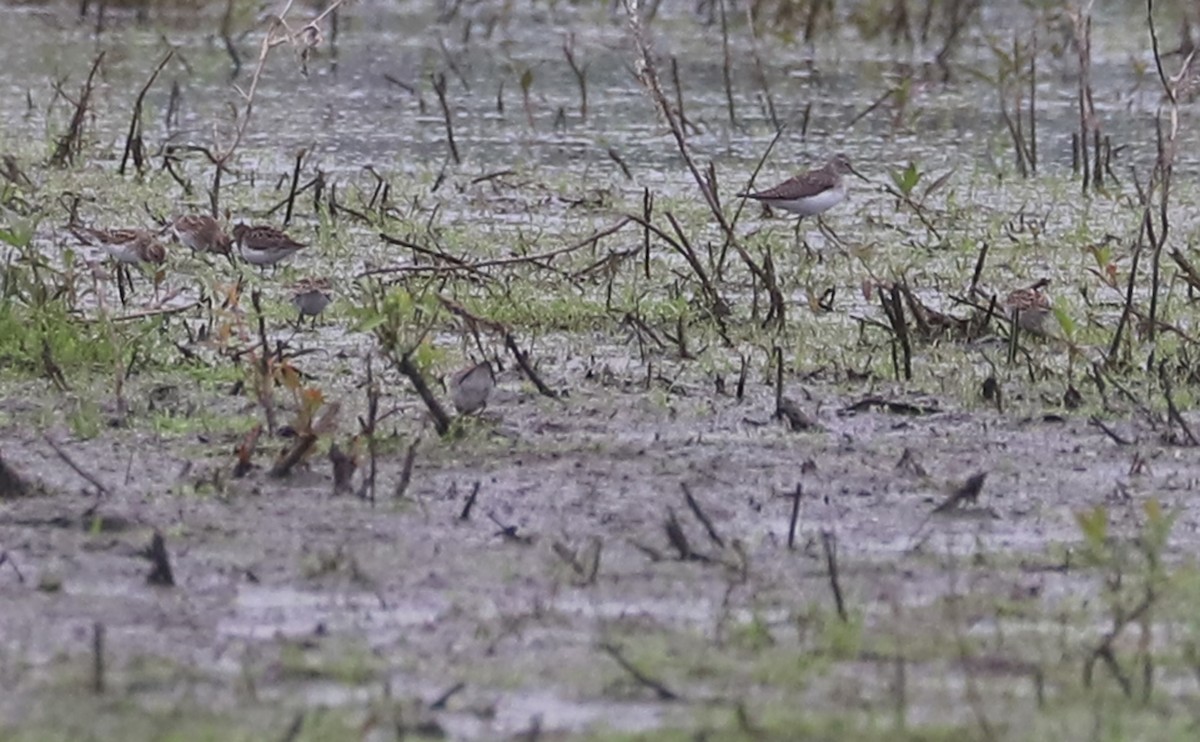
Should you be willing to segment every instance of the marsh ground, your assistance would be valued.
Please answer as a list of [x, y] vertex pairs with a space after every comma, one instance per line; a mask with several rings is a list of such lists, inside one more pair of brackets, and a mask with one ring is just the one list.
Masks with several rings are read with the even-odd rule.
[[[85, 223], [128, 227], [208, 205], [213, 165], [194, 149], [230, 142], [230, 61], [220, 40], [221, 12], [156, 10], [147, 22], [110, 8], [104, 27], [63, 5], [4, 5], [0, 66], [5, 93], [3, 147], [20, 171], [3, 182], [6, 248], [0, 453], [33, 490], [0, 503], [0, 739], [502, 739], [1178, 739], [1193, 737], [1197, 691], [1196, 463], [1191, 292], [1164, 252], [1155, 295], [1146, 249], [1134, 260], [1143, 213], [1136, 194], [1155, 162], [1154, 115], [1163, 101], [1141, 9], [1115, 3], [1093, 12], [1093, 77], [1097, 112], [1118, 153], [1105, 188], [1082, 195], [1069, 144], [1078, 125], [1075, 39], [1062, 14], [1002, 4], [965, 14], [947, 79], [932, 60], [954, 25], [939, 3], [925, 43], [890, 45], [854, 7], [818, 20], [812, 43], [789, 15], [752, 37], [741, 4], [729, 3], [729, 96], [717, 3], [667, 4], [647, 27], [674, 97], [673, 57], [694, 158], [714, 165], [728, 214], [781, 121], [790, 124], [763, 167], [762, 184], [846, 150], [869, 178], [827, 222], [837, 235], [806, 224], [797, 250], [789, 222], [744, 209], [733, 228], [751, 261], [772, 267], [786, 299], [787, 322], [764, 329], [766, 290], [726, 242], [633, 69], [638, 59], [621, 11], [606, 3], [412, 3], [360, 3], [340, 12], [337, 38], [301, 64], [286, 44], [268, 58], [250, 125], [222, 185], [221, 211], [279, 225], [298, 149], [304, 149], [290, 230], [312, 245], [275, 275], [238, 269], [173, 251], [157, 299], [143, 276], [128, 307], [64, 227], [72, 205]], [[1011, 363], [1004, 318], [941, 335], [908, 303], [912, 376], [878, 297], [897, 283], [927, 310], [980, 319], [990, 297], [1049, 277], [1057, 314], [1048, 338], [1025, 338]], [[502, 368], [489, 410], [441, 439], [410, 384], [387, 359], [409, 346], [429, 379], [485, 356]], [[285, 358], [271, 371], [278, 426], [304, 427], [304, 404], [341, 405], [340, 423], [287, 478], [270, 476], [272, 461], [296, 439], [263, 435], [247, 476], [234, 478], [235, 451], [263, 415], [258, 321]], [[1021, 179], [1000, 110], [1008, 50], [1037, 30], [1038, 176]], [[380, 390], [374, 501], [334, 492], [327, 447], [362, 432], [372, 386]], [[1186, 249], [1195, 226], [1194, 145], [1183, 105], [1167, 248]], [[337, 299], [315, 330], [293, 330], [285, 286], [310, 273], [334, 278]], [[146, 96], [143, 137], [151, 154], [145, 173], [116, 176], [136, 92], [171, 47], [176, 52]], [[74, 165], [44, 164], [68, 125], [79, 86], [98, 51], [105, 52]], [[438, 296], [510, 329], [557, 398], [538, 393], [494, 331], [473, 332]], [[262, 29], [253, 8], [234, 3], [231, 21], [246, 83]], [[775, 418], [775, 348], [782, 354], [784, 389], [813, 423], [795, 432]], [[149, 586], [145, 551], [155, 531], [164, 537], [176, 586]], [[699, 274], [671, 243], [691, 245], [731, 313], [717, 317]], [[987, 473], [975, 500], [941, 514], [935, 508], [977, 473]], [[444, 75], [460, 163], [452, 161], [434, 79]], [[568, 42], [587, 74], [587, 114], [562, 48]], [[974, 307], [962, 303], [986, 243]], [[653, 235], [634, 223], [651, 193]]]

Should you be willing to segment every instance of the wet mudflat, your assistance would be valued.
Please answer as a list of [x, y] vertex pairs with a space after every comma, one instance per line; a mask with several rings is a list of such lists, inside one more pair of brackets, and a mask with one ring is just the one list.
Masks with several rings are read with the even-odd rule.
[[[6, 6], [4, 39], [5, 269], [0, 457], [22, 483], [0, 479], [0, 739], [799, 739], [1190, 739], [1196, 693], [1197, 477], [1188, 240], [1194, 228], [1194, 133], [1178, 128], [1165, 243], [1155, 114], [1170, 122], [1141, 7], [1094, 10], [1089, 53], [1100, 144], [1087, 180], [1070, 143], [1079, 130], [1079, 28], [1064, 14], [937, 4], [924, 41], [895, 43], [848, 7], [806, 22], [764, 2], [753, 34], [741, 3], [727, 4], [728, 63], [718, 3], [667, 4], [643, 24], [669, 107], [701, 169], [713, 162], [726, 233], [685, 165], [667, 119], [633, 73], [644, 65], [624, 10], [608, 3], [369, 3], [343, 8], [305, 60], [286, 42], [267, 58], [249, 124], [238, 138], [220, 8], [136, 14], [110, 8], [103, 30], [65, 5]], [[171, 246], [158, 287], [143, 269], [124, 305], [101, 257], [63, 226], [149, 227], [211, 207], [215, 165], [199, 148], [230, 155], [216, 215], [282, 227], [310, 245], [273, 272]], [[801, 228], [736, 200], [777, 131], [787, 124], [755, 183], [764, 187], [846, 151], [870, 182], [853, 181], [847, 202]], [[496, 386], [482, 414], [453, 417], [448, 431], [413, 387], [418, 376], [453, 416], [441, 378], [481, 359], [496, 367]], [[1052, 308], [1041, 332], [1011, 337], [1005, 295], [1046, 278]], [[335, 300], [313, 327], [294, 328], [288, 286], [308, 276], [331, 277]], [[146, 165], [117, 176], [136, 94], [170, 50], [175, 50], [145, 98]], [[50, 167], [91, 64], [104, 52], [74, 160]], [[235, 2], [231, 33], [246, 90], [266, 24]], [[349, 481], [335, 481], [331, 445], [358, 460]], [[1156, 177], [1149, 235], [1138, 189]], [[1161, 37], [1178, 39], [1180, 18], [1163, 13]], [[564, 44], [586, 80], [587, 111]], [[320, 12], [289, 10], [293, 30]], [[156, 533], [167, 559], [150, 559]]]

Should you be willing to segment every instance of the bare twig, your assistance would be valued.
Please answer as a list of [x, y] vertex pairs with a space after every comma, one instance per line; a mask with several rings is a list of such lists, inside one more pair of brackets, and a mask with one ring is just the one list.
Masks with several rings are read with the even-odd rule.
[[1113, 430], [1097, 417], [1093, 416], [1089, 421], [1089, 423], [1099, 428], [1103, 432], [1112, 440], [1117, 444], [1121, 446], [1126, 446], [1131, 444], [1131, 442]]
[[[305, 54], [311, 49], [321, 44], [324, 38], [321, 28], [321, 23], [347, 0], [332, 0], [321, 13], [301, 27], [294, 30], [288, 25], [286, 17], [295, 0], [284, 0], [281, 10], [270, 17], [270, 24], [260, 43], [258, 58], [248, 88], [244, 91], [239, 90], [244, 104], [233, 135], [224, 147], [218, 145], [209, 155], [215, 167], [213, 182], [210, 192], [211, 215], [215, 218], [219, 216], [219, 197], [221, 176], [228, 169], [228, 165], [243, 140], [252, 116], [257, 89], [271, 49], [286, 43], [301, 48]], [[236, 66], [240, 68], [240, 61], [228, 37], [228, 29], [223, 27], [227, 47]], [[227, 11], [227, 19], [232, 10], [231, 6]], [[283, 30], [276, 34], [277, 29]]]
[[471, 492], [466, 501], [458, 519], [462, 522], [470, 519], [471, 512], [476, 502], [478, 494], [480, 490], [481, 483], [477, 480], [474, 484]]
[[399, 498], [404, 496], [411, 482], [417, 449], [421, 441], [421, 438], [415, 438], [411, 444], [407, 448], [402, 466], [400, 477], [397, 482], [394, 491], [394, 497]]
[[105, 690], [105, 625], [99, 621], [94, 621], [92, 628], [92, 657], [93, 661], [92, 670], [92, 692], [97, 695], [102, 695]]
[[174, 54], [174, 50], [170, 50], [156, 67], [149, 78], [136, 97], [120, 166], [118, 171], [120, 175], [124, 176], [128, 159], [132, 155], [135, 166], [141, 173], [143, 162], [143, 144], [141, 136], [141, 118], [143, 102], [148, 91], [162, 70]]
[[278, 429], [276, 422], [276, 413], [274, 399], [274, 379], [271, 360], [271, 352], [266, 331], [265, 318], [261, 305], [261, 291], [257, 289], [251, 293], [252, 305], [257, 316], [257, 323], [259, 338], [259, 351], [260, 355], [254, 368], [256, 387], [256, 398], [263, 410], [267, 430], [269, 435], [274, 435]]
[[660, 681], [653, 678], [630, 662], [624, 655], [620, 648], [610, 643], [602, 643], [599, 648], [607, 654], [627, 673], [639, 684], [653, 691], [659, 700], [666, 701], [673, 701], [682, 700], [681, 696], [670, 689]]
[[85, 470], [70, 457], [64, 449], [47, 434], [43, 434], [42, 438], [68, 466], [83, 478], [95, 487], [99, 495], [108, 496], [112, 496], [112, 491], [93, 475]]
[[290, 224], [292, 217], [295, 198], [298, 192], [297, 189], [302, 166], [306, 153], [306, 149], [302, 148], [296, 154], [290, 188], [286, 201], [286, 208], [283, 222], [283, 226], [286, 227]]
[[250, 472], [253, 466], [253, 456], [263, 429], [262, 424], [255, 424], [245, 435], [237, 450], [237, 460], [233, 472], [233, 478], [241, 478]]
[[[358, 274], [356, 278], [395, 273], [436, 273], [462, 271], [477, 272], [485, 268], [504, 267], [534, 263], [543, 263], [554, 258], [593, 246], [601, 239], [619, 231], [632, 221], [637, 221], [630, 217], [624, 217], [611, 226], [596, 231], [587, 237], [570, 245], [540, 254], [488, 260], [469, 263], [458, 261], [450, 265], [438, 266], [415, 266], [411, 265], [386, 267], [364, 271]], [[398, 238], [390, 238], [385, 235], [380, 235], [385, 241], [394, 240], [407, 247], [412, 247], [411, 243], [398, 241]], [[451, 258], [444, 253], [440, 256], [447, 260]]]
[[719, 548], [724, 548], [725, 545], [723, 540], [717, 532], [712, 522], [703, 511], [691, 492], [690, 489], [686, 483], [681, 483], [681, 487], [687, 504], [694, 514], [704, 527], [710, 538]]
[[75, 109], [67, 130], [57, 141], [55, 150], [50, 159], [50, 164], [57, 167], [74, 164], [74, 159], [82, 147], [83, 129], [93, 90], [95, 78], [101, 63], [106, 53], [102, 51], [94, 60], [80, 93], [79, 98], [75, 103]]
[[1172, 384], [1165, 360], [1159, 364], [1159, 376], [1168, 410], [1168, 418], [1171, 423], [1179, 426], [1190, 445], [1195, 446], [1200, 444], [1174, 402]]
[[579, 65], [574, 52], [575, 38], [573, 32], [563, 44], [563, 49], [566, 60], [576, 79], [580, 94], [580, 119], [586, 122], [588, 111], [587, 80], [587, 71], [588, 65]]
[[834, 596], [837, 613], [842, 622], [848, 622], [848, 616], [840, 583], [837, 555], [836, 536], [831, 532], [824, 529], [821, 533], [821, 540], [826, 562], [830, 585]]
[[439, 435], [444, 437], [451, 431], [451, 419], [433, 393], [421, 372], [412, 361], [409, 354], [405, 354], [396, 359], [397, 369], [411, 382], [433, 418], [435, 428]]
[[527, 354], [519, 348], [513, 335], [506, 331], [504, 335], [504, 342], [524, 374], [535, 386], [541, 395], [554, 399], [559, 399], [558, 393], [548, 387], [529, 362]]
[[764, 284], [768, 289], [777, 291], [773, 280], [751, 257], [735, 234], [721, 207], [718, 195], [696, 165], [689, 149], [680, 116], [674, 112], [661, 87], [653, 54], [648, 43], [636, 2], [632, 0], [623, 0], [629, 24], [639, 55], [637, 62], [637, 71], [639, 79], [657, 106], [661, 115], [667, 120], [678, 149], [713, 215], [729, 243], [739, 255], [756, 279]]
[[446, 99], [447, 85], [445, 75], [439, 72], [432, 75], [431, 80], [443, 114], [447, 137], [447, 143], [450, 155], [455, 164], [460, 164], [461, 160], [454, 136], [453, 125], [453, 113]]
[[797, 483], [795, 491], [791, 494], [792, 505], [788, 533], [788, 550], [795, 549], [795, 539], [803, 491], [803, 487], [801, 483]]
[[333, 421], [340, 412], [340, 403], [332, 402], [326, 405], [319, 420], [311, 425], [308, 430], [298, 431], [296, 439], [292, 446], [278, 459], [270, 471], [271, 476], [279, 478], [288, 476], [295, 465], [305, 458], [317, 441], [322, 432], [330, 431], [335, 427]]

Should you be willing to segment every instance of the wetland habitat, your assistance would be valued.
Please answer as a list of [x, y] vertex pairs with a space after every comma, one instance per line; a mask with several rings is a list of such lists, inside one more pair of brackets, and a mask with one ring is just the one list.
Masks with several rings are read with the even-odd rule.
[[[0, 10], [0, 740], [687, 739], [1192, 740], [1200, 720], [1199, 436], [1196, 235], [1200, 225], [1192, 4], [941, 0], [365, 0], [354, 2], [2, 2]], [[803, 221], [743, 198], [840, 155], [855, 164], [845, 200]], [[194, 251], [179, 216], [210, 215], [233, 239]]]

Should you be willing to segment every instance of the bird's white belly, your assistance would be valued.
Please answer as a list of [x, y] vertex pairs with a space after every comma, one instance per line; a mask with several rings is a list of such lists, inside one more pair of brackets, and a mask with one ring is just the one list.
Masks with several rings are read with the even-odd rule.
[[813, 216], [824, 212], [835, 206], [845, 198], [846, 192], [844, 185], [806, 198], [785, 200], [771, 201], [771, 206], [802, 216]]
[[173, 232], [180, 243], [196, 252], [203, 251], [203, 247], [200, 242], [198, 235], [194, 233], [180, 230], [173, 227]]
[[124, 264], [136, 264], [141, 262], [141, 258], [133, 242], [114, 245], [103, 245], [104, 251], [117, 261]]
[[279, 248], [270, 248], [256, 249], [250, 248], [239, 242], [239, 251], [241, 256], [246, 262], [257, 265], [268, 265], [277, 262], [292, 252], [292, 251]]

